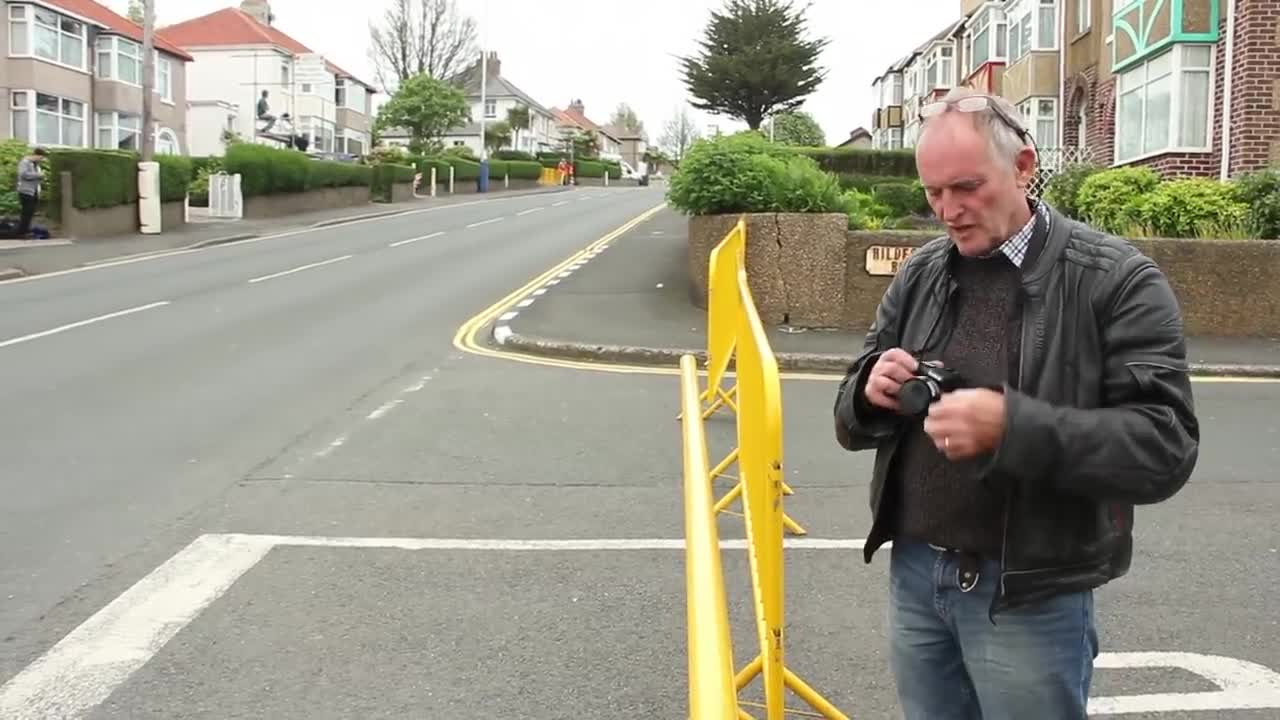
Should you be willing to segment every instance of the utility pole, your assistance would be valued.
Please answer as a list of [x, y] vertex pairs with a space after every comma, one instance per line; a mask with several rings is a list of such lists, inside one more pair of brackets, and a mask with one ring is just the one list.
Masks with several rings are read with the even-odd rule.
[[141, 161], [146, 162], [152, 161], [154, 152], [154, 141], [152, 107], [154, 91], [155, 60], [154, 43], [154, 27], [155, 21], [154, 0], [143, 0], [144, 15], [143, 36], [142, 120], [141, 125]]

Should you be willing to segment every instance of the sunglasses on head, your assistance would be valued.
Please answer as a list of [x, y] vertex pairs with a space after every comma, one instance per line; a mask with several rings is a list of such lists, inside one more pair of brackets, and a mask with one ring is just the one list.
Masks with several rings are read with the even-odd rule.
[[1022, 139], [1026, 142], [1033, 143], [1030, 132], [1006, 112], [995, 102], [989, 96], [977, 95], [950, 101], [939, 101], [926, 104], [921, 108], [919, 115], [922, 120], [944, 113], [950, 108], [954, 108], [960, 112], [972, 113], [990, 110]]

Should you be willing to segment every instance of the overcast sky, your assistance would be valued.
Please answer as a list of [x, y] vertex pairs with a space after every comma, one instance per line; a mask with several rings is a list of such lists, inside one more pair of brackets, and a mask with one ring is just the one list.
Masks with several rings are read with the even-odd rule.
[[[545, 105], [564, 107], [572, 98], [582, 98], [589, 117], [603, 124], [620, 101], [630, 103], [644, 122], [651, 141], [656, 141], [665, 122], [687, 97], [675, 57], [693, 53], [712, 9], [723, 6], [720, 0], [457, 0], [460, 10], [480, 20], [485, 44], [500, 56], [504, 76]], [[874, 106], [870, 84], [886, 66], [958, 18], [961, 0], [813, 0], [808, 14], [810, 33], [831, 39], [820, 62], [829, 72], [819, 90], [808, 98], [803, 109], [815, 115], [832, 145], [841, 142], [855, 127], [868, 126]], [[277, 27], [366, 81], [376, 81], [368, 54], [368, 22], [380, 16], [390, 0], [344, 2], [330, 10], [324, 0], [272, 0]], [[155, 0], [158, 24], [170, 24], [240, 3], [236, 0]], [[726, 130], [744, 126], [737, 122], [697, 112], [701, 127], [714, 122]], [[124, 14], [129, 0], [104, 0]]]

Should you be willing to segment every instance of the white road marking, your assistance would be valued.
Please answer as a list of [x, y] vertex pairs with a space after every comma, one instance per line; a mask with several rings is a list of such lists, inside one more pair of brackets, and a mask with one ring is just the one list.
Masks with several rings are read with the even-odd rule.
[[398, 405], [405, 401], [401, 398], [396, 398], [384, 404], [370, 413], [366, 418], [368, 420], [376, 420], [384, 416]]
[[504, 322], [510, 321], [519, 315], [519, 311], [512, 311], [504, 314], [498, 318], [499, 321]]
[[[579, 539], [502, 539], [292, 536], [275, 535], [213, 534], [202, 535], [87, 620], [0, 688], [0, 717], [15, 720], [79, 716], [103, 701], [185, 627], [276, 547], [313, 547], [480, 552], [683, 551], [686, 543], [681, 538]], [[1098, 669], [1167, 667], [1188, 670], [1215, 684], [1220, 690], [1091, 698], [1089, 713], [1102, 714], [1280, 708], [1280, 675], [1261, 665], [1229, 657], [1179, 652], [1102, 652], [1095, 663]], [[864, 547], [863, 539], [786, 538], [784, 546], [796, 550], [856, 550]], [[745, 551], [744, 539], [723, 539], [721, 550]]]
[[533, 304], [534, 298], [526, 298], [517, 303], [516, 302], [516, 307], [526, 308]]
[[501, 325], [494, 328], [493, 335], [494, 340], [499, 344], [504, 344], [509, 337], [513, 334], [508, 325]]
[[470, 224], [465, 227], [469, 228], [473, 228], [478, 227], [489, 224], [499, 222], [506, 218], [500, 217], [499, 218], [495, 218]]
[[543, 295], [547, 292], [547, 288], [539, 288], [531, 294], [536, 297]]
[[9, 720], [32, 720], [55, 717], [78, 717], [103, 701], [195, 617], [220, 596], [267, 553], [273, 545], [242, 536], [205, 534], [168, 560], [64, 637], [60, 642], [0, 688], [0, 716]]
[[69, 330], [112, 319], [125, 316], [168, 305], [171, 301], [160, 301], [107, 314], [72, 323], [36, 333], [14, 338], [0, 342], [0, 348], [6, 347], [64, 332]]
[[346, 440], [345, 436], [339, 436], [327, 446], [321, 450], [315, 453], [316, 457], [321, 458], [328, 455], [345, 444]]
[[558, 201], [560, 202], [553, 203], [552, 207], [558, 207], [569, 204], [569, 201]]
[[388, 247], [398, 247], [403, 245], [437, 237], [444, 235], [444, 230], [426, 235], [390, 243]]
[[572, 273], [571, 269], [570, 271], [566, 271], [559, 274], [558, 277], [562, 279], [565, 278], [569, 277]]
[[1088, 714], [1114, 714], [1261, 709], [1280, 709], [1280, 675], [1262, 665], [1230, 657], [1182, 652], [1123, 652], [1099, 654], [1094, 667], [1101, 669], [1147, 668], [1178, 668], [1195, 674], [1217, 686], [1219, 690], [1179, 693], [1163, 693], [1091, 698], [1088, 709]]
[[518, 216], [522, 216], [536, 212], [543, 211], [546, 207], [537, 207], [521, 211], [515, 214]]
[[301, 266], [284, 271], [251, 279], [248, 282], [252, 284], [290, 275], [307, 270], [329, 265], [351, 259], [354, 255], [346, 255]]
[[560, 280], [561, 279], [558, 278], [550, 280], [545, 284], [548, 286], [552, 286], [560, 284]]

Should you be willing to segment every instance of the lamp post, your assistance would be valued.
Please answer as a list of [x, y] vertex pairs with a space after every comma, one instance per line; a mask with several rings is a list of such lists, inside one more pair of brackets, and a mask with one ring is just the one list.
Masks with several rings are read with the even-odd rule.
[[482, 161], [488, 159], [486, 140], [487, 83], [487, 57], [488, 53], [486, 40], [488, 32], [488, 0], [483, 0], [482, 8], [480, 40], [481, 60], [481, 76], [480, 95], [481, 101], [480, 124], [480, 156]]

